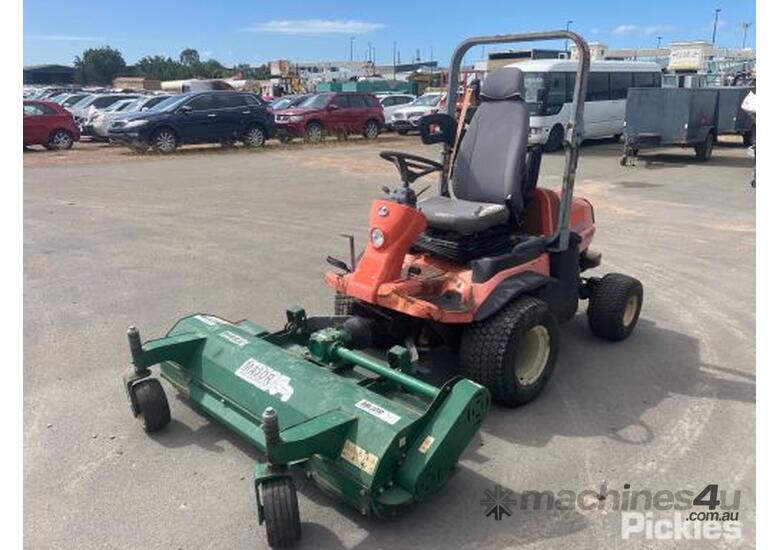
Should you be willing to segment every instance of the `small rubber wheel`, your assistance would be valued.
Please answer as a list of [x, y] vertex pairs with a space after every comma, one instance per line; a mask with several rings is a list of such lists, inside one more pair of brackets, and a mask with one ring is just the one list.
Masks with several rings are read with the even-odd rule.
[[695, 148], [696, 159], [700, 161], [708, 161], [712, 155], [712, 151], [715, 139], [712, 133], [708, 133], [706, 139], [701, 143], [696, 145]]
[[461, 370], [467, 377], [484, 386], [490, 391], [493, 401], [505, 406], [514, 407], [525, 404], [535, 398], [543, 389], [551, 375], [557, 359], [559, 344], [559, 331], [558, 322], [545, 302], [529, 296], [521, 296], [491, 317], [467, 327], [461, 341], [459, 357]]
[[311, 122], [306, 128], [305, 137], [305, 141], [312, 143], [318, 143], [324, 140], [324, 129], [321, 124], [316, 122]]
[[244, 144], [248, 147], [258, 148], [264, 146], [266, 141], [266, 134], [262, 127], [258, 125], [250, 125], [244, 134], [243, 138]]
[[131, 390], [134, 394], [135, 402], [138, 408], [136, 416], [141, 423], [144, 430], [148, 433], [156, 432], [164, 427], [170, 422], [171, 418], [169, 406], [167, 398], [160, 382], [156, 379], [150, 378], [141, 381], [132, 386]]
[[590, 296], [587, 313], [589, 326], [594, 335], [607, 340], [618, 341], [625, 339], [632, 333], [639, 319], [643, 300], [643, 288], [641, 282], [632, 277], [611, 272], [595, 283]]
[[301, 538], [301, 525], [300, 521], [297, 494], [293, 479], [289, 477], [282, 477], [272, 479], [262, 484], [262, 500], [265, 526], [268, 544], [271, 548], [288, 548], [294, 546]]
[[363, 134], [364, 138], [369, 139], [375, 139], [379, 136], [380, 130], [379, 123], [375, 120], [372, 119], [367, 121], [363, 129]]
[[157, 152], [164, 154], [174, 153], [178, 145], [177, 137], [171, 129], [167, 128], [160, 128], [154, 132], [151, 138], [151, 142], [153, 149]]
[[51, 136], [47, 148], [51, 150], [66, 150], [71, 149], [74, 143], [73, 136], [68, 132], [64, 130], [56, 130]]
[[560, 124], [556, 124], [551, 130], [549, 134], [546, 142], [543, 147], [544, 152], [552, 152], [557, 151], [561, 149], [563, 145], [564, 133], [564, 129]]

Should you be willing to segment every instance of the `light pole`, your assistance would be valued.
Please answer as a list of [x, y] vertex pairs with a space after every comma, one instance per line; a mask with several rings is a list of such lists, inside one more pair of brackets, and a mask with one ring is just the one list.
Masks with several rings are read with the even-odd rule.
[[396, 49], [397, 45], [396, 41], [393, 41], [393, 79], [395, 82], [396, 78]]
[[353, 46], [355, 38], [355, 36], [351, 36], [350, 39], [350, 60], [352, 63], [353, 59]]
[[660, 36], [657, 37], [656, 52], [656, 64], [659, 60], [659, 53], [662, 37]]
[[746, 47], [746, 41], [747, 33], [749, 29], [753, 24], [752, 22], [743, 22], [741, 25], [743, 30], [743, 34], [742, 47], [743, 51]]
[[[564, 51], [568, 58], [568, 38], [566, 38], [564, 44]], [[570, 25], [574, 22], [571, 20], [566, 21], [566, 26], [565, 30], [568, 31], [570, 30]]]
[[722, 10], [718, 7], [715, 11], [715, 15], [713, 27], [712, 40], [712, 44], [714, 48], [715, 45], [716, 37], [719, 14]]

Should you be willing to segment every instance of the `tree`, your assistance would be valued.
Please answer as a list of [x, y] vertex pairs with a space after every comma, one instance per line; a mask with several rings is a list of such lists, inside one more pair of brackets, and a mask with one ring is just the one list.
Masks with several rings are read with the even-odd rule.
[[85, 50], [81, 56], [75, 58], [74, 63], [76, 70], [76, 77], [78, 81], [83, 84], [98, 85], [108, 85], [112, 83], [115, 78], [121, 75], [128, 69], [121, 53], [107, 45], [100, 48], [92, 48]]
[[147, 56], [139, 60], [136, 66], [136, 71], [138, 75], [148, 78], [163, 80], [173, 80], [186, 78], [190, 75], [185, 74], [185, 68], [179, 63], [170, 58], [159, 55]]
[[195, 68], [200, 64], [200, 60], [199, 53], [196, 49], [188, 48], [182, 51], [179, 56], [179, 60], [182, 65]]

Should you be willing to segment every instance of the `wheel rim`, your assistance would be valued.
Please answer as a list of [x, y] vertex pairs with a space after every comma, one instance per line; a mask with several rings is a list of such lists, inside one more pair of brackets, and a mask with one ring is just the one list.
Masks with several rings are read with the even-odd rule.
[[546, 327], [542, 325], [536, 325], [524, 333], [521, 340], [515, 363], [515, 376], [518, 383], [523, 386], [527, 386], [536, 382], [541, 376], [548, 361], [550, 353], [550, 334]]
[[366, 132], [367, 137], [372, 138], [376, 137], [378, 133], [378, 128], [376, 124], [376, 123], [371, 122], [367, 125]]
[[156, 146], [160, 151], [165, 152], [169, 152], [174, 150], [176, 143], [175, 138], [172, 133], [166, 131], [159, 133], [155, 142]]
[[53, 137], [52, 142], [56, 149], [63, 149], [68, 147], [71, 141], [71, 139], [69, 135], [63, 132], [59, 132]]
[[321, 140], [322, 132], [321, 128], [317, 125], [314, 125], [309, 128], [309, 139], [312, 141], [319, 141]]
[[638, 298], [636, 295], [632, 295], [628, 300], [623, 314], [622, 323], [625, 328], [631, 325], [636, 315], [638, 308]]
[[250, 146], [261, 146], [264, 142], [264, 136], [263, 131], [259, 128], [251, 128], [247, 134], [247, 141]]

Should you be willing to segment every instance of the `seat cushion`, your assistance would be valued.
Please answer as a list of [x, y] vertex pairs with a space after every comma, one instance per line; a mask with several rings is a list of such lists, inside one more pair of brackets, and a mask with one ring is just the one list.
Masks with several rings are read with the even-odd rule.
[[429, 226], [437, 229], [453, 231], [464, 234], [469, 234], [488, 229], [494, 226], [509, 222], [509, 210], [505, 205], [454, 199], [442, 196], [435, 196], [424, 200], [418, 203], [418, 207], [426, 217]]

